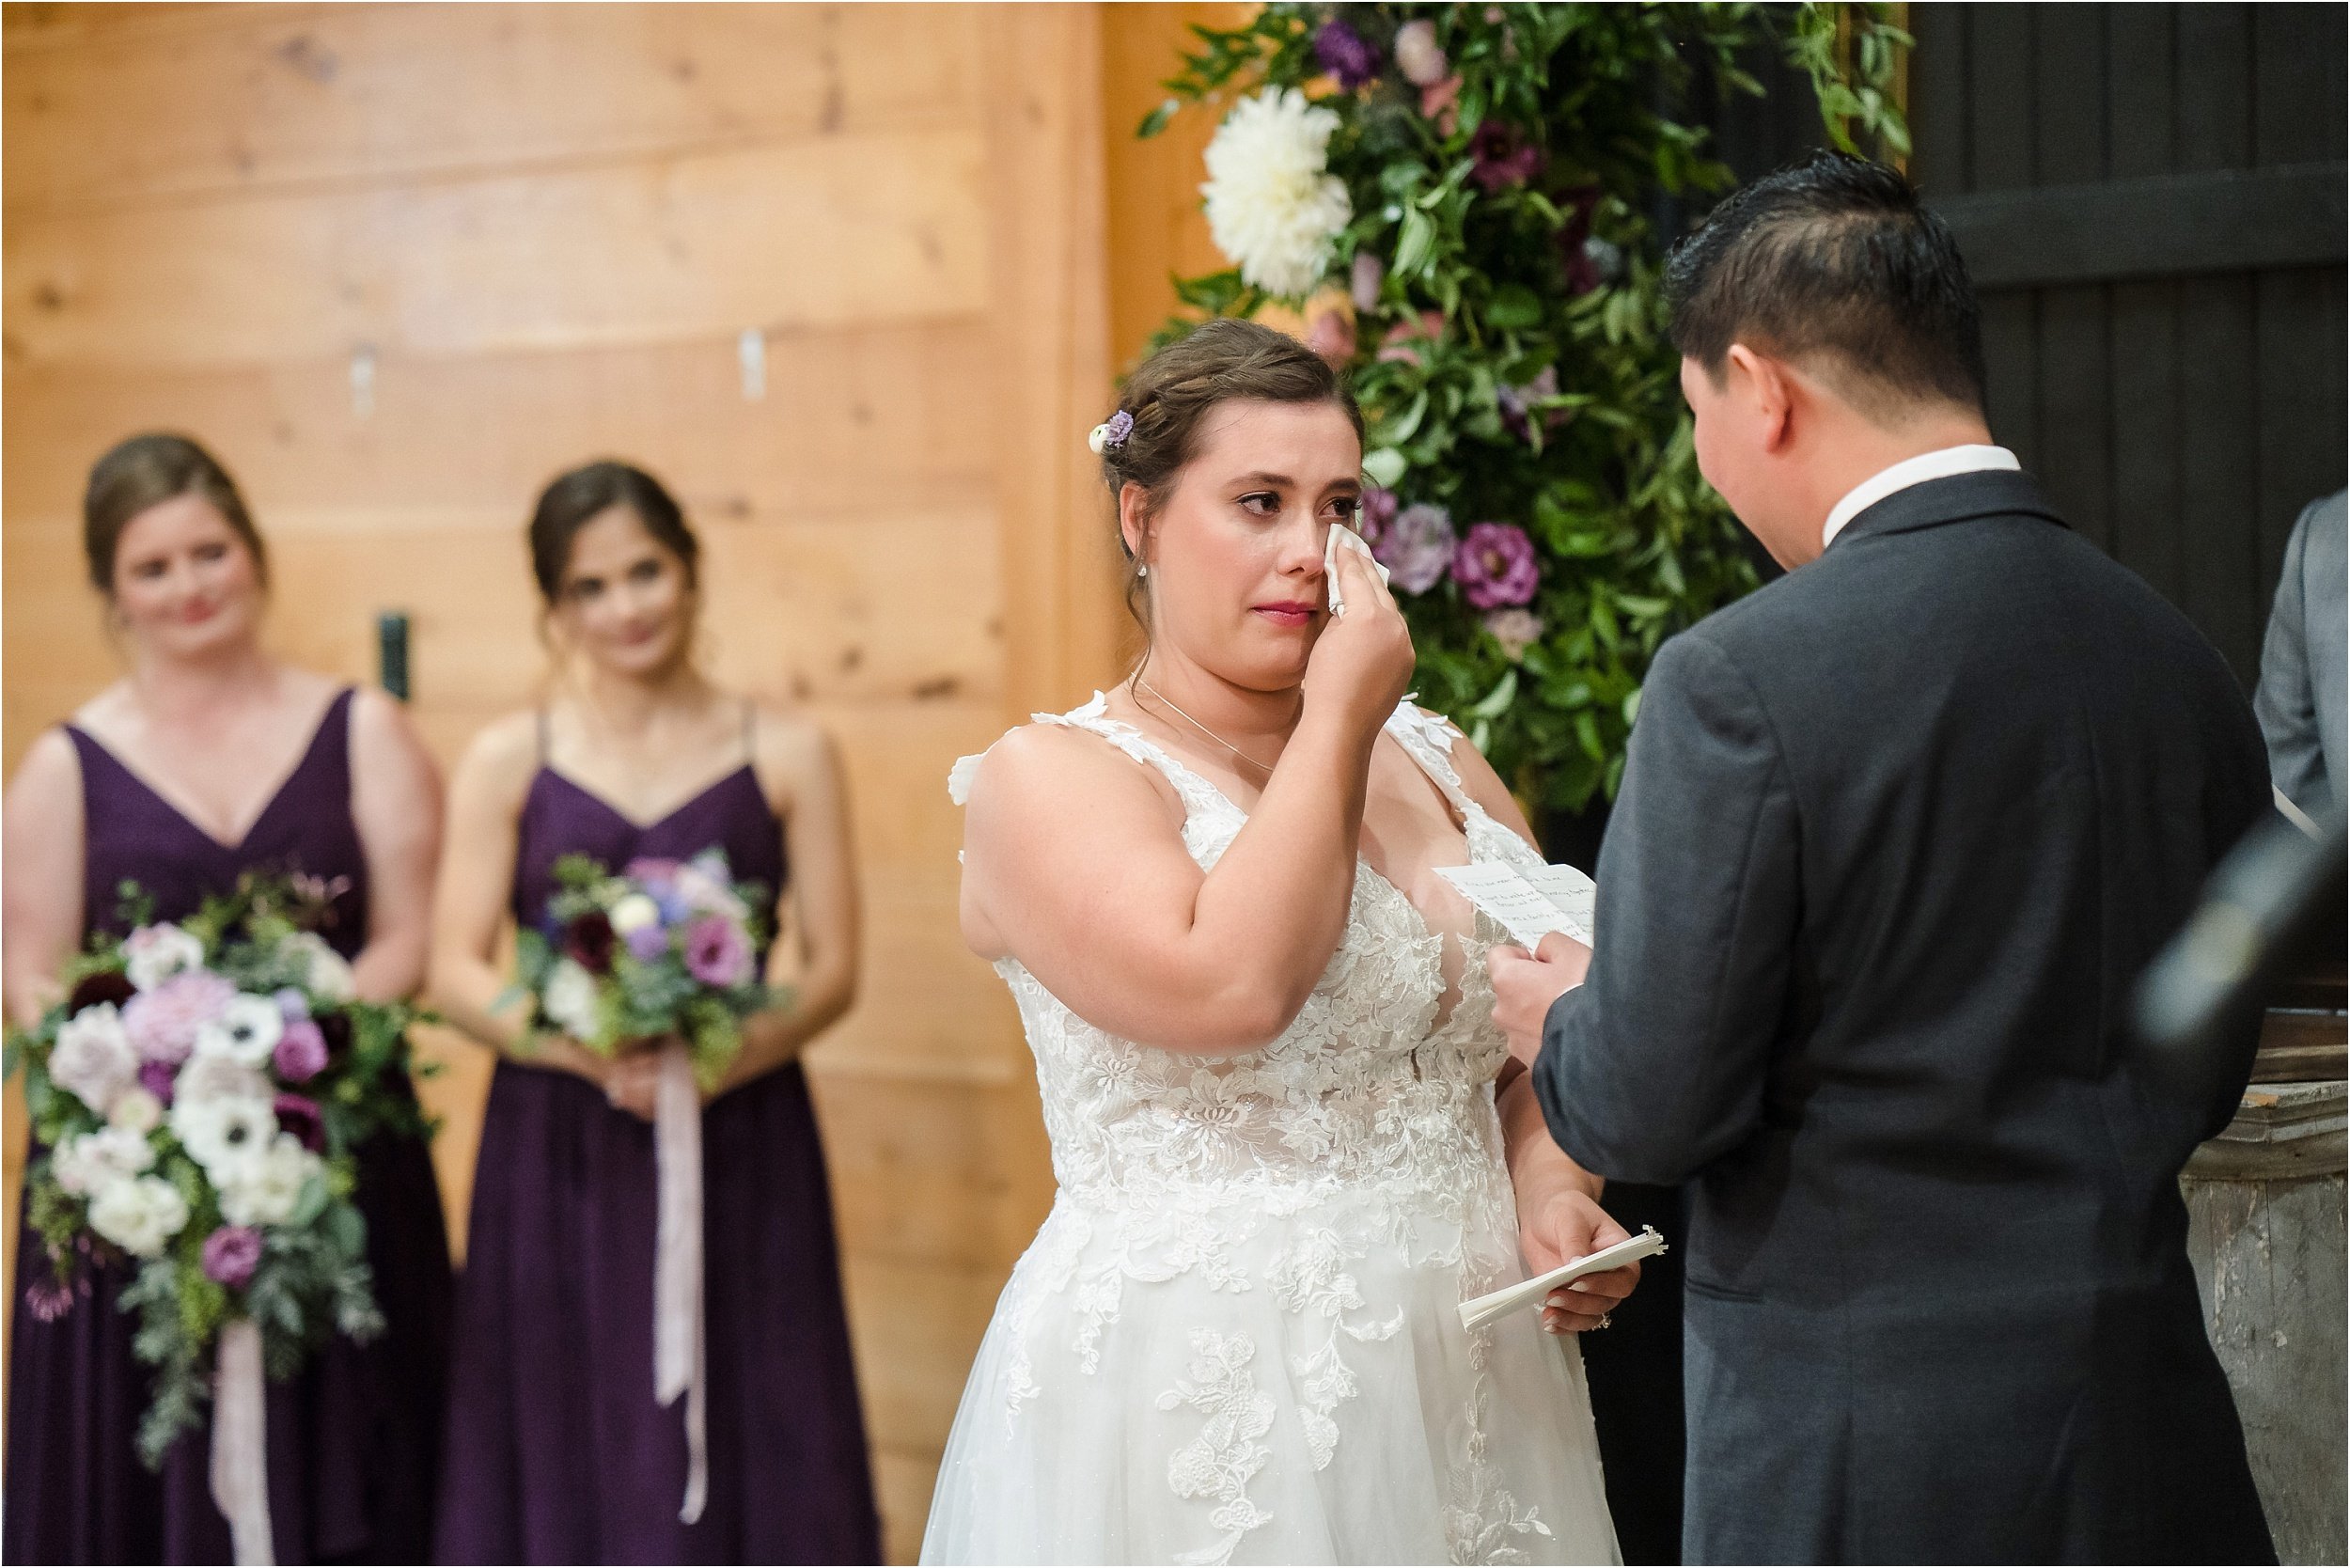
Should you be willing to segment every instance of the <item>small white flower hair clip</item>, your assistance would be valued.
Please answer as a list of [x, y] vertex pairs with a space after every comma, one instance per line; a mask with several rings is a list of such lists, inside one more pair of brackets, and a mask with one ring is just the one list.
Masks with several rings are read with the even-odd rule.
[[1105, 422], [1093, 428], [1088, 437], [1089, 448], [1097, 455], [1121, 448], [1134, 429], [1134, 417], [1126, 411], [1120, 408]]

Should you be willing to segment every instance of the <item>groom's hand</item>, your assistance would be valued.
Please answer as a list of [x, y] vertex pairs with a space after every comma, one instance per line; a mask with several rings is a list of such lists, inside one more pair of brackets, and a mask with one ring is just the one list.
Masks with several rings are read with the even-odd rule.
[[[1598, 1201], [1584, 1192], [1564, 1186], [1538, 1203], [1521, 1206], [1520, 1247], [1530, 1274], [1543, 1273], [1630, 1238], [1629, 1233], [1605, 1212]], [[1637, 1262], [1606, 1273], [1589, 1276], [1550, 1294], [1544, 1300], [1542, 1316], [1544, 1328], [1553, 1333], [1582, 1332], [1604, 1326], [1606, 1318], [1637, 1286], [1641, 1270]]]
[[1544, 937], [1536, 955], [1511, 945], [1496, 946], [1489, 954], [1489, 972], [1495, 993], [1494, 1021], [1507, 1035], [1512, 1056], [1531, 1069], [1540, 1051], [1548, 1010], [1560, 995], [1583, 982], [1591, 956], [1590, 948], [1557, 932]]

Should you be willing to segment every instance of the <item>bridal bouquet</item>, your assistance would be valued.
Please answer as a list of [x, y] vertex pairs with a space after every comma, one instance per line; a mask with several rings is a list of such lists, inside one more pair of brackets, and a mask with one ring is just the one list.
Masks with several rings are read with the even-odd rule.
[[731, 882], [725, 855], [714, 848], [688, 861], [639, 858], [616, 876], [586, 855], [566, 855], [554, 867], [557, 886], [541, 930], [524, 930], [517, 938], [520, 986], [533, 998], [534, 1026], [556, 1027], [601, 1055], [615, 1056], [629, 1043], [673, 1034], [687, 1043], [697, 1081], [705, 1091], [721, 1081], [740, 1046], [740, 1021], [784, 999], [760, 979], [756, 952], [765, 933], [764, 887]]
[[290, 1376], [331, 1332], [366, 1341], [383, 1329], [366, 1254], [366, 1223], [353, 1202], [357, 1147], [378, 1130], [430, 1131], [405, 1082], [412, 1007], [358, 1001], [350, 965], [311, 929], [323, 914], [324, 891], [312, 883], [250, 877], [180, 923], [156, 923], [136, 886], [124, 884], [128, 937], [96, 936], [61, 976], [67, 996], [32, 1030], [10, 1032], [8, 1071], [21, 1065], [38, 1155], [26, 1172], [28, 1217], [47, 1254], [53, 1280], [27, 1288], [34, 1311], [54, 1318], [87, 1294], [90, 1263], [127, 1258], [136, 1268], [120, 1306], [138, 1314], [134, 1352], [159, 1372], [137, 1438], [145, 1462], [156, 1467], [175, 1437], [202, 1419], [217, 1348], [226, 1402], [230, 1359], [251, 1359], [250, 1379]]

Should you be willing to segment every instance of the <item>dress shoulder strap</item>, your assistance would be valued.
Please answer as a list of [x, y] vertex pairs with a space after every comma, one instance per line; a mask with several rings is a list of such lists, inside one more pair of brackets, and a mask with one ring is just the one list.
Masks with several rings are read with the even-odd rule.
[[[1066, 713], [1032, 713], [1032, 722], [1086, 730], [1104, 739], [1135, 760], [1160, 772], [1175, 789], [1189, 813], [1219, 809], [1241, 813], [1221, 791], [1160, 747], [1132, 726], [1106, 716], [1106, 698], [1098, 691], [1088, 703]], [[948, 785], [949, 797], [957, 806], [966, 803], [970, 785], [985, 752], [958, 759], [949, 773]]]
[[1452, 743], [1462, 733], [1446, 717], [1419, 709], [1407, 698], [1400, 704], [1384, 728], [1428, 775], [1453, 808], [1465, 817], [1473, 807], [1451, 759]]

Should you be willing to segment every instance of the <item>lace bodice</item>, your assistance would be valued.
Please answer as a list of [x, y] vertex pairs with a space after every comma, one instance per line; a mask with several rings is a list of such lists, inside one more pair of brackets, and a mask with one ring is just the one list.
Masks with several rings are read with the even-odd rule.
[[[1268, 1046], [1238, 1056], [1207, 1059], [1135, 1043], [1084, 1022], [1012, 958], [995, 964], [1016, 997], [1036, 1062], [1057, 1175], [1065, 1193], [1091, 1206], [1155, 1209], [1173, 1200], [1293, 1212], [1345, 1189], [1374, 1185], [1395, 1200], [1415, 1196], [1449, 1209], [1483, 1183], [1465, 1179], [1465, 1162], [1484, 1169], [1491, 1082], [1508, 1053], [1490, 1018], [1492, 996], [1482, 957], [1505, 934], [1480, 914], [1462, 965], [1462, 996], [1439, 1022], [1446, 988], [1441, 939], [1400, 890], [1359, 862], [1345, 934], [1314, 991], [1291, 1026]], [[1223, 792], [1131, 726], [1107, 717], [1101, 696], [1073, 713], [1036, 719], [1091, 731], [1167, 776], [1185, 806], [1184, 844], [1203, 870], [1212, 868], [1247, 819]], [[1529, 847], [1465, 795], [1450, 760], [1451, 726], [1404, 702], [1386, 728], [1462, 813], [1471, 859], [1541, 864]], [[960, 762], [949, 792], [961, 802], [977, 758]]]
[[[1345, 931], [1324, 972], [1290, 1027], [1260, 1050], [1212, 1058], [1141, 1045], [1087, 1023], [1011, 957], [995, 964], [1016, 999], [1033, 1054], [1060, 1193], [1005, 1291], [943, 1464], [925, 1561], [1061, 1560], [1613, 1560], [1614, 1551], [1579, 1372], [1532, 1328], [1505, 1343], [1494, 1327], [1463, 1330], [1459, 1301], [1523, 1277], [1494, 1084], [1508, 1049], [1493, 1020], [1486, 951], [1507, 933], [1480, 913], [1465, 933], [1440, 935], [1400, 889], [1358, 860]], [[1213, 868], [1248, 821], [1230, 797], [1132, 726], [1110, 718], [1100, 695], [1083, 708], [1036, 720], [1087, 730], [1165, 776], [1183, 804], [1183, 842], [1203, 870]], [[1452, 727], [1404, 702], [1385, 727], [1459, 813], [1470, 860], [1540, 865], [1535, 853], [1468, 797], [1451, 762]], [[959, 760], [948, 786], [960, 805], [980, 759]]]

